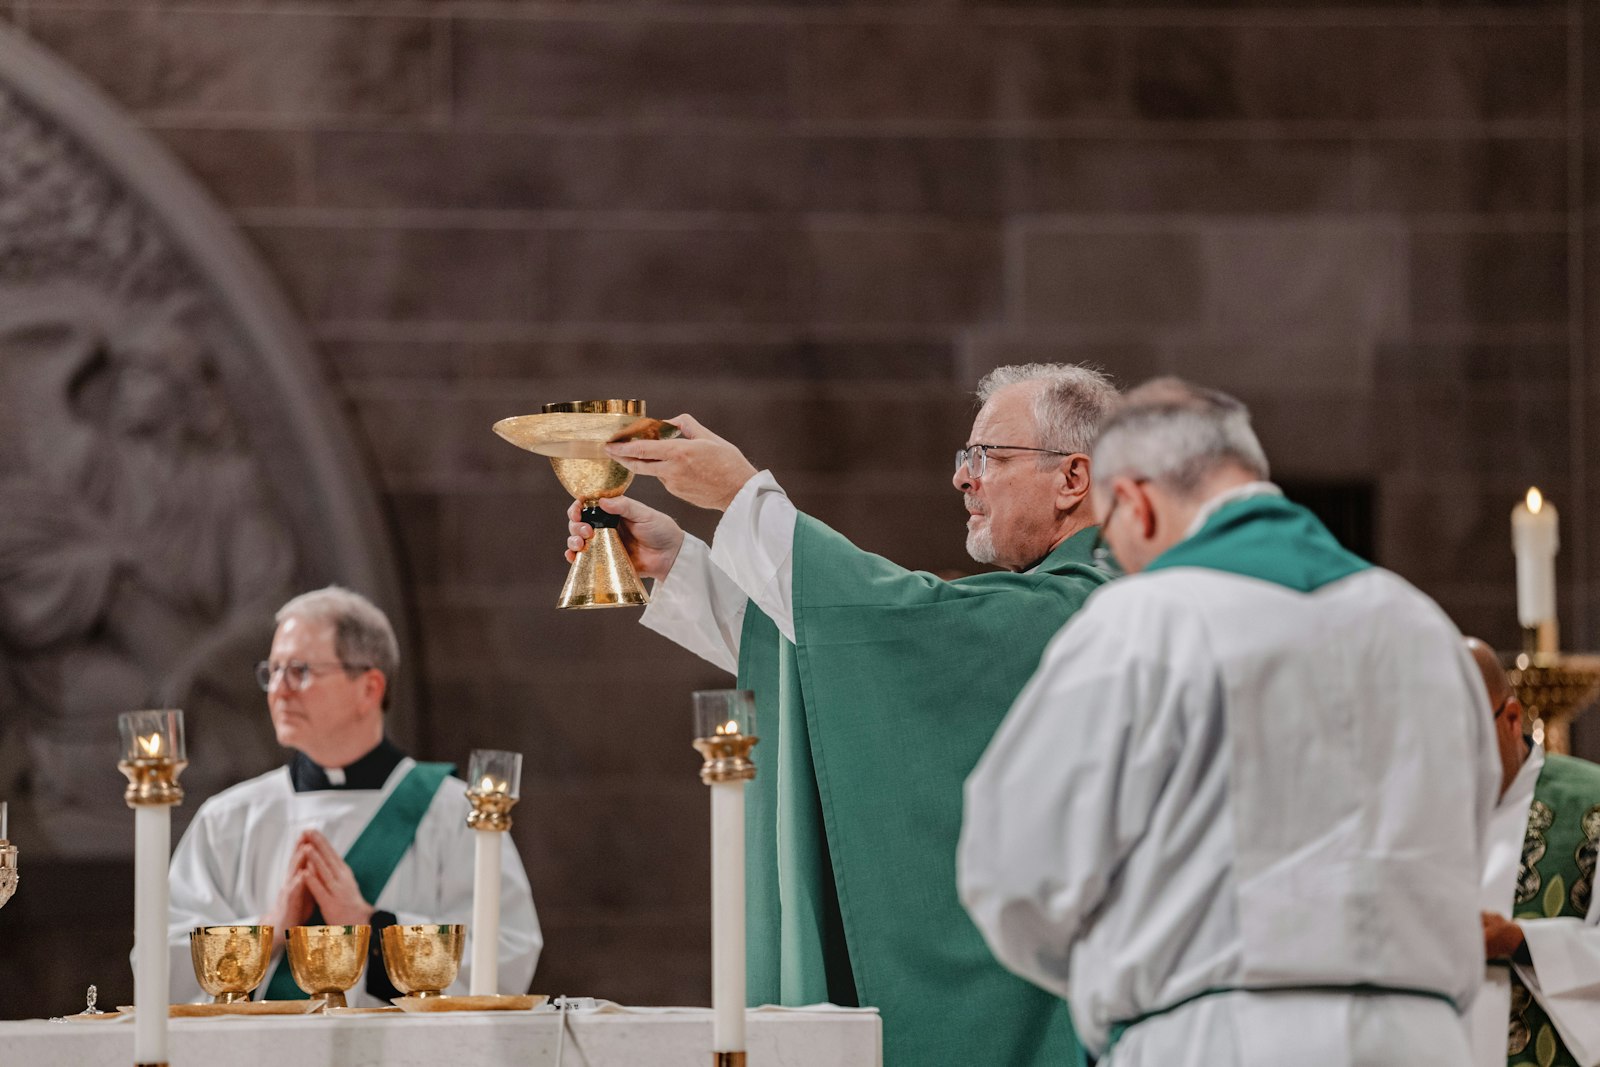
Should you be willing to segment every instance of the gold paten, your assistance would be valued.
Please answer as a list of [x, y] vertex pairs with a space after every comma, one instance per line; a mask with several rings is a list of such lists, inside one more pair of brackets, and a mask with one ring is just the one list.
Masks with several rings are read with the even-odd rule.
[[713, 1052], [713, 1067], [746, 1067], [746, 1061], [747, 1055], [745, 1051], [735, 1052]]
[[275, 930], [269, 925], [196, 926], [190, 933], [191, 956], [195, 973], [202, 989], [212, 996], [214, 1004], [230, 1004], [249, 1001], [250, 995], [263, 981], [271, 959]]
[[473, 809], [466, 818], [469, 829], [506, 832], [511, 829], [513, 821], [510, 812], [519, 799], [504, 791], [484, 791], [470, 788], [466, 794]]
[[347, 1006], [345, 992], [357, 983], [367, 960], [371, 930], [369, 924], [337, 926], [297, 926], [289, 929], [287, 954], [292, 975], [298, 986], [323, 1008]]
[[[502, 419], [492, 427], [500, 437], [519, 447], [548, 457], [560, 483], [585, 508], [593, 508], [599, 500], [623, 494], [631, 482], [633, 474], [604, 453], [606, 443], [645, 439], [668, 439], [680, 433], [675, 425], [647, 417], [643, 400], [594, 400], [545, 404], [542, 413]], [[572, 565], [556, 606], [572, 609], [636, 606], [648, 604], [648, 596], [627, 555], [618, 530], [595, 523], [594, 536]]]
[[14, 894], [20, 881], [20, 876], [18, 867], [19, 853], [17, 847], [0, 838], [0, 907], [4, 906]]
[[1600, 695], [1600, 655], [1579, 655], [1554, 652], [1502, 656], [1509, 679], [1524, 710], [1524, 726], [1551, 753], [1570, 754], [1570, 725], [1581, 714], [1593, 707]]
[[464, 948], [465, 926], [461, 924], [437, 925], [397, 925], [385, 927], [381, 934], [384, 965], [393, 984], [403, 994], [423, 998], [438, 997], [456, 980]]
[[153, 805], [173, 805], [183, 802], [184, 792], [177, 779], [187, 765], [187, 761], [161, 757], [119, 761], [118, 768], [128, 778], [129, 784], [123, 797], [129, 807]]
[[702, 755], [705, 761], [700, 772], [701, 780], [708, 785], [713, 783], [754, 779], [756, 773], [755, 764], [748, 758], [759, 737], [739, 734], [728, 734], [694, 739], [692, 744]]

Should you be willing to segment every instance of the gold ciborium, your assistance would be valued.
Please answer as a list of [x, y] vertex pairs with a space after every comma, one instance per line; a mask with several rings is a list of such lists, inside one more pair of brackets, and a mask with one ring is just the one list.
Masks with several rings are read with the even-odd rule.
[[381, 936], [384, 964], [393, 985], [404, 994], [419, 997], [439, 997], [456, 979], [462, 958], [465, 939], [465, 926], [461, 924], [431, 925], [392, 925], [383, 930]]
[[516, 446], [549, 457], [557, 477], [570, 494], [582, 503], [581, 518], [594, 529], [594, 537], [574, 562], [558, 599], [558, 608], [590, 608], [638, 606], [648, 603], [647, 594], [626, 553], [618, 528], [620, 520], [597, 506], [599, 500], [623, 494], [633, 479], [632, 473], [606, 455], [603, 445], [627, 440], [672, 438], [680, 432], [675, 425], [647, 417], [643, 400], [598, 400], [545, 404], [540, 414], [511, 417], [493, 424], [495, 433]]
[[213, 1004], [245, 1002], [263, 980], [271, 959], [275, 928], [269, 925], [196, 926], [190, 933], [191, 958], [196, 976], [203, 990], [213, 997]]
[[366, 924], [339, 926], [298, 926], [289, 928], [287, 954], [292, 976], [301, 989], [325, 1008], [347, 1006], [345, 992], [355, 986], [367, 961], [371, 928]]

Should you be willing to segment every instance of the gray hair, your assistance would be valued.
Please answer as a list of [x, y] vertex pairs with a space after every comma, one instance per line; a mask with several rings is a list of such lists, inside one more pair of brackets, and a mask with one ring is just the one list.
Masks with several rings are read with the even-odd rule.
[[[1062, 453], [1089, 453], [1103, 422], [1117, 404], [1119, 393], [1109, 376], [1091, 366], [1048, 363], [1030, 363], [997, 367], [984, 376], [978, 384], [977, 397], [980, 403], [986, 402], [995, 394], [1014, 385], [1037, 382], [1041, 385], [1034, 397], [1034, 418], [1040, 435], [1039, 446]], [[1040, 463], [1050, 465], [1059, 460], [1041, 454]]]
[[389, 683], [384, 692], [383, 707], [388, 709], [390, 689], [398, 672], [400, 656], [395, 632], [385, 614], [368, 599], [360, 594], [336, 584], [294, 597], [276, 612], [275, 621], [280, 625], [289, 618], [327, 622], [333, 626], [335, 655], [346, 666], [378, 669]]
[[1112, 477], [1124, 476], [1145, 477], [1186, 498], [1201, 488], [1207, 477], [1222, 467], [1233, 464], [1264, 480], [1269, 476], [1268, 460], [1251, 426], [1248, 408], [1234, 397], [1171, 377], [1155, 379], [1130, 391], [1106, 421], [1093, 448], [1092, 461], [1097, 480], [1106, 485]]

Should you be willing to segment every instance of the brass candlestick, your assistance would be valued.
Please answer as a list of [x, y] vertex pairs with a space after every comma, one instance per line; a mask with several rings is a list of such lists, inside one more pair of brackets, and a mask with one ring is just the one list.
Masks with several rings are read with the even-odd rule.
[[1509, 679], [1524, 710], [1526, 730], [1550, 752], [1569, 755], [1571, 748], [1571, 723], [1600, 699], [1600, 655], [1560, 653], [1552, 650], [1531, 653], [1501, 654]]
[[14, 895], [20, 880], [18, 866], [19, 850], [7, 840], [0, 838], [0, 907], [4, 906]]
[[519, 800], [522, 763], [521, 753], [499, 750], [475, 749], [470, 753], [467, 795], [473, 810], [467, 816], [467, 826], [476, 832], [474, 845], [475, 861], [472, 924], [473, 943], [470, 961], [469, 991], [474, 997], [499, 995], [500, 894], [504, 837], [512, 826], [511, 810]]
[[627, 440], [672, 438], [680, 431], [672, 424], [645, 417], [646, 406], [643, 400], [597, 400], [545, 404], [541, 413], [508, 418], [493, 425], [495, 433], [516, 446], [549, 457], [558, 480], [582, 506], [581, 519], [594, 528], [594, 537], [572, 565], [556, 606], [577, 609], [644, 605], [649, 598], [628, 557], [618, 529], [621, 520], [598, 507], [598, 500], [623, 494], [633, 479], [632, 473], [606, 455], [604, 445]]

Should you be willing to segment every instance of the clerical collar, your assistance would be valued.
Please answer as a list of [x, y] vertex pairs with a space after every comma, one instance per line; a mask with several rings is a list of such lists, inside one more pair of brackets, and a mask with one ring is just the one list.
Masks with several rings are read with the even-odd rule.
[[332, 789], [375, 790], [383, 787], [391, 774], [405, 756], [386, 736], [375, 748], [344, 768], [322, 768], [303, 753], [296, 751], [288, 766], [294, 792], [305, 792]]

